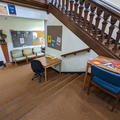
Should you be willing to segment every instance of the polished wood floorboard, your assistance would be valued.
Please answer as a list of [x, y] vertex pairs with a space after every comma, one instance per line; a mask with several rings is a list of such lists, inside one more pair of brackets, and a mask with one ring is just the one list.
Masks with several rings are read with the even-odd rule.
[[42, 82], [40, 84], [37, 79], [33, 81], [30, 79], [32, 78], [34, 74], [31, 69], [30, 64], [22, 64], [24, 65], [12, 66], [8, 69], [0, 70], [0, 120], [19, 120], [17, 119], [26, 120], [80, 120], [119, 120], [120, 112], [120, 102], [117, 107], [117, 108], [114, 112], [110, 112], [111, 105], [114, 99], [110, 96], [106, 94], [95, 88], [91, 89], [91, 93], [88, 97], [86, 93], [87, 92], [82, 89], [82, 85], [84, 74], [79, 75], [77, 74], [64, 74], [60, 75], [55, 71], [51, 69], [48, 69], [48, 81], [44, 83], [44, 78], [42, 78]]

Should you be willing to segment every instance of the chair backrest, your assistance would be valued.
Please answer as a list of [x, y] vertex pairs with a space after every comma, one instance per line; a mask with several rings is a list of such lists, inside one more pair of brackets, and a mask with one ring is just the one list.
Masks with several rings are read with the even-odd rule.
[[44, 72], [44, 68], [40, 61], [38, 60], [32, 60], [31, 63], [31, 67], [33, 72], [38, 73]]
[[23, 50], [24, 54], [29, 55], [33, 54], [32, 48], [24, 48]]
[[34, 47], [33, 50], [35, 53], [41, 53], [41, 47]]
[[20, 49], [16, 49], [18, 50], [12, 50], [11, 52], [14, 58], [15, 57], [16, 58], [24, 56], [23, 55], [22, 50]]
[[93, 64], [92, 69], [92, 75], [95, 76], [96, 76], [101, 79], [113, 85], [120, 87], [120, 75], [106, 70], [101, 68], [97, 66], [95, 66]]

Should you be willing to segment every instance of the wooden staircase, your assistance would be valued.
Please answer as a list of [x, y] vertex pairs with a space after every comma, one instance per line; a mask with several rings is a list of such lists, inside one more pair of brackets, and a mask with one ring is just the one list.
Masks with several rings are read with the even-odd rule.
[[[32, 85], [26, 90], [21, 93], [20, 93], [15, 97], [6, 101], [0, 101], [0, 119], [5, 120], [14, 120], [22, 118], [22, 117], [33, 109], [41, 104], [42, 104], [50, 98], [56, 94], [61, 90], [67, 85], [74, 80], [79, 79], [80, 79], [81, 76], [78, 74], [61, 74], [63, 75], [57, 74], [55, 76], [55, 72], [49, 72], [49, 75], [52, 75], [52, 73], [54, 77], [52, 77], [48, 76], [51, 78], [49, 81], [40, 83], [38, 81], [37, 84]], [[32, 80], [31, 81], [32, 83]]]
[[85, 43], [98, 54], [101, 55], [118, 59], [120, 58], [120, 46], [119, 42], [120, 36], [120, 23], [119, 21], [120, 13], [117, 13], [119, 12], [114, 10], [114, 9], [107, 6], [98, 0], [52, 0], [50, 4], [49, 2], [49, 12], [51, 13], [58, 19], [66, 26], [75, 34]]

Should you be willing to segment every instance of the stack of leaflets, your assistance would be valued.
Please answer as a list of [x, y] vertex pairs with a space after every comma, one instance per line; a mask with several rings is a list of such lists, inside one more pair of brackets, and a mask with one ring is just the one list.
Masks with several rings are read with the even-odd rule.
[[50, 58], [51, 59], [56, 59], [56, 57], [48, 55], [46, 57]]

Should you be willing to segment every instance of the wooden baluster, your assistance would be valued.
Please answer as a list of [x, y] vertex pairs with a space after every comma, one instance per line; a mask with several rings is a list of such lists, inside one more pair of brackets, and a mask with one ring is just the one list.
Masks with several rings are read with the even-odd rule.
[[117, 33], [117, 38], [116, 36], [115, 44], [112, 50], [113, 50], [113, 51], [115, 54], [118, 48], [117, 47], [119, 43], [120, 37], [120, 20], [119, 22], [119, 29]]
[[77, 21], [76, 20], [77, 16], [78, 6], [79, 5], [78, 0], [75, 0], [74, 9], [74, 19], [76, 24]]
[[89, 32], [91, 32], [92, 28], [93, 19], [95, 15], [95, 13], [96, 7], [92, 5], [91, 4], [91, 8], [90, 19], [89, 28]]
[[65, 12], [68, 16], [69, 8], [69, 0], [66, 0], [66, 10]]
[[48, 4], [50, 2], [47, 0], [45, 0], [45, 4]]
[[117, 21], [117, 19], [113, 17], [111, 19], [111, 27], [110, 25], [109, 30], [108, 38], [107, 42], [104, 44], [108, 46], [109, 45], [112, 34], [115, 27], [116, 26], [114, 26]]
[[58, 8], [61, 9], [61, 0], [59, 0]]
[[57, 8], [57, 0], [55, 0], [55, 5]]
[[84, 24], [83, 22], [84, 29], [86, 27], [87, 23], [87, 19], [89, 11], [90, 4], [87, 0], [85, 3], [85, 5], [84, 18]]
[[62, 9], [63, 13], [65, 9], [65, 2], [66, 1], [62, 0]]
[[80, 26], [81, 28], [82, 26], [82, 15], [84, 7], [84, 0], [80, 0], [79, 15], [79, 18], [78, 22]]
[[52, 0], [51, 3], [54, 4], [54, 0]]
[[98, 31], [98, 27], [100, 23], [101, 18], [101, 14], [104, 12], [99, 8], [97, 8], [97, 14], [95, 26], [95, 39], [97, 37]]
[[72, 0], [70, 2], [70, 16], [74, 15], [73, 14], [73, 7], [74, 1]]
[[104, 20], [102, 24], [102, 28], [101, 35], [100, 42], [103, 42], [104, 38], [104, 34], [106, 26], [107, 26], [107, 21], [110, 15], [110, 14], [105, 11], [104, 14]]

